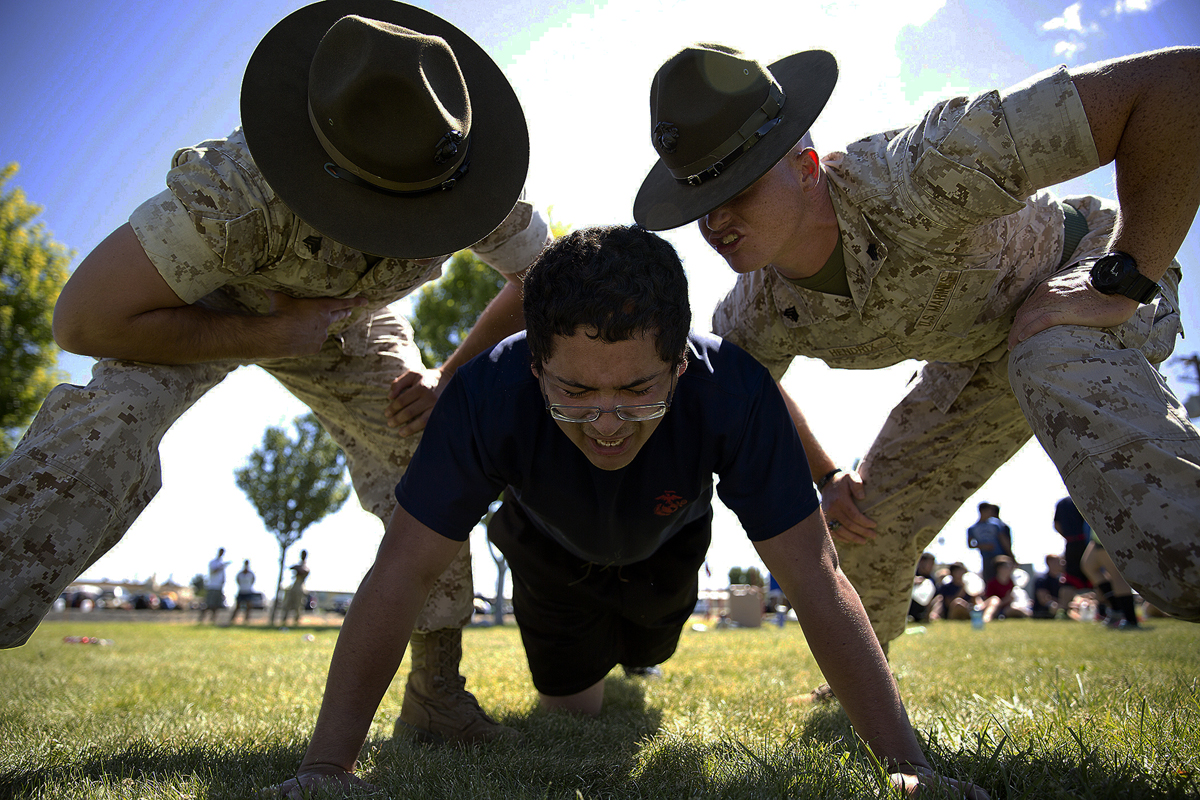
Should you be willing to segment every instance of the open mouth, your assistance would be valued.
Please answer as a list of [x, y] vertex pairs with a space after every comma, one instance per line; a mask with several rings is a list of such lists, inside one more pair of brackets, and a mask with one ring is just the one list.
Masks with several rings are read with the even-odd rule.
[[594, 441], [600, 446], [606, 448], [614, 448], [618, 447], [624, 443], [625, 438], [620, 438], [618, 439], [595, 439]]
[[714, 235], [709, 238], [710, 245], [721, 254], [730, 251], [739, 246], [742, 236], [736, 232], [732, 231], [719, 235]]

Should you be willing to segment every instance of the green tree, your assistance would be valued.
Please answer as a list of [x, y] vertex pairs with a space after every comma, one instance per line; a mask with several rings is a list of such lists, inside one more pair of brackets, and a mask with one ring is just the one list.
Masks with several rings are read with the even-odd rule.
[[414, 338], [427, 367], [435, 367], [443, 363], [466, 337], [479, 315], [500, 290], [506, 281], [504, 277], [483, 262], [468, 249], [455, 254], [444, 267], [442, 277], [420, 288], [413, 308]]
[[751, 585], [761, 588], [765, 588], [765, 582], [760, 570], [755, 566], [751, 566], [745, 570], [744, 577], [745, 583]]
[[271, 626], [275, 623], [288, 548], [299, 540], [307, 528], [340, 508], [352, 490], [344, 478], [346, 467], [345, 455], [311, 412], [293, 419], [297, 435], [294, 440], [284, 428], [272, 426], [265, 431], [262, 445], [249, 455], [246, 466], [235, 471], [235, 482], [246, 494], [266, 526], [275, 536], [280, 546], [279, 574], [270, 619]]
[[31, 224], [43, 208], [28, 202], [21, 188], [5, 189], [5, 184], [17, 173], [18, 165], [13, 163], [0, 170], [0, 459], [5, 458], [12, 450], [48, 392], [66, 377], [56, 369], [58, 351], [51, 330], [53, 308], [68, 274], [67, 266], [74, 255], [52, 239], [41, 223]]
[[[442, 364], [464, 340], [481, 313], [504, 285], [507, 279], [487, 265], [468, 249], [455, 254], [444, 267], [442, 277], [419, 288], [413, 309], [414, 337], [427, 368]], [[561, 236], [569, 230], [569, 226], [551, 221], [549, 226], [554, 237]]]

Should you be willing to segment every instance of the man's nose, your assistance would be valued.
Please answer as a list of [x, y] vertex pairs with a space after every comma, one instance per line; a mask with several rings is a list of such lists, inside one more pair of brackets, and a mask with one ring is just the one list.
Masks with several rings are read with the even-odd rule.
[[615, 408], [611, 410], [602, 410], [599, 418], [591, 425], [601, 436], [615, 434], [622, 427], [623, 421], [616, 415]]
[[730, 218], [730, 214], [726, 206], [723, 205], [711, 211], [701, 219], [704, 225], [709, 231], [717, 231], [727, 224]]

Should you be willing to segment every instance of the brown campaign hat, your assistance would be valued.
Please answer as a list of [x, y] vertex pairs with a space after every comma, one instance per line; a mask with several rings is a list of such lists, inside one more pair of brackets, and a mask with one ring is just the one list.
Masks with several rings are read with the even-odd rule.
[[448, 254], [481, 240], [501, 223], [519, 199], [528, 170], [528, 128], [516, 94], [497, 65], [467, 34], [434, 14], [394, 0], [323, 0], [295, 11], [273, 27], [255, 49], [244, 75], [241, 96], [242, 123], [250, 152], [267, 182], [294, 213], [320, 232], [345, 245], [379, 256], [423, 258]]
[[660, 158], [643, 182], [634, 203], [634, 219], [648, 230], [666, 230], [692, 222], [734, 197], [767, 172], [798, 143], [826, 105], [839, 75], [834, 56], [819, 49], [793, 54], [766, 67], [735, 50], [716, 45], [702, 44], [686, 48], [666, 62], [657, 72], [651, 86], [651, 140]]

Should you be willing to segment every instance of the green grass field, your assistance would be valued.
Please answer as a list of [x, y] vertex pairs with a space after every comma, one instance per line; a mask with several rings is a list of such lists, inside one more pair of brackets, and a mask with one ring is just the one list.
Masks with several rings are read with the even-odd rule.
[[[471, 628], [465, 633], [465, 674], [484, 708], [525, 735], [521, 744], [467, 750], [433, 749], [390, 738], [406, 665], [380, 708], [360, 765], [363, 776], [397, 798], [838, 798], [883, 796], [880, 781], [837, 705], [811, 707], [791, 701], [821, 680], [797, 625], [686, 632], [662, 682], [630, 681], [613, 672], [601, 719], [538, 714], [516, 628]], [[104, 622], [83, 619], [44, 623], [26, 647], [0, 653], [0, 798], [243, 798], [291, 775], [299, 762], [318, 709], [337, 629], [231, 629], [148, 622]], [[1197, 798], [1200, 790], [1200, 625], [1153, 619], [1145, 632], [1117, 632], [1089, 623], [1011, 620], [974, 630], [966, 623], [934, 623], [893, 643], [891, 658], [907, 707], [935, 768], [976, 781], [997, 798]], [[115, 642], [109, 647], [63, 643], [68, 635], [102, 636]]]

